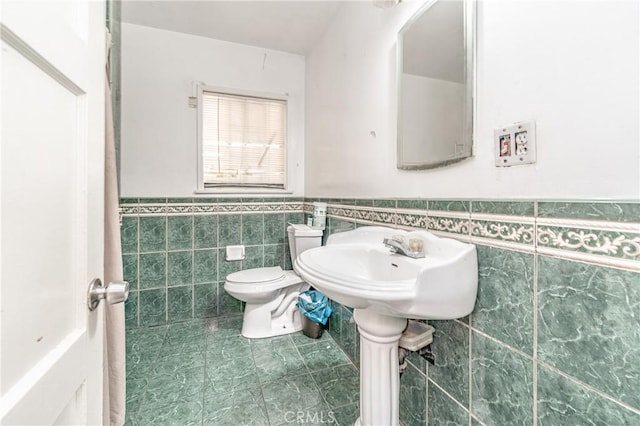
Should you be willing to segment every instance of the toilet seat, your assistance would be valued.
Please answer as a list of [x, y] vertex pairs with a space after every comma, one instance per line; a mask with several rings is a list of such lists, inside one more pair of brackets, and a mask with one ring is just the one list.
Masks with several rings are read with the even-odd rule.
[[279, 267], [254, 268], [233, 273], [227, 276], [224, 287], [228, 291], [234, 292], [238, 294], [257, 294], [266, 293], [304, 282], [294, 271], [285, 271]]
[[237, 283], [239, 284], [244, 283], [264, 283], [281, 280], [285, 276], [284, 272], [280, 266], [268, 267], [248, 269], [230, 274], [226, 277], [226, 281]]

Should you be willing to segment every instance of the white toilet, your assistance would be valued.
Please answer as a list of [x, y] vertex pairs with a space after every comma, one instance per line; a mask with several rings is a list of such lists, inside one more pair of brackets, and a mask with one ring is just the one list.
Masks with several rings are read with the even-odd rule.
[[[302, 330], [302, 323], [300, 314], [296, 305], [299, 293], [311, 287], [305, 282], [293, 271], [284, 271], [280, 266], [272, 267], [249, 269], [230, 274], [226, 278], [224, 288], [232, 296], [246, 303], [241, 334], [248, 338], [263, 338], [286, 334]], [[306, 225], [291, 225], [287, 227], [289, 245], [293, 263], [304, 250], [321, 246], [322, 236], [322, 230], [312, 228]]]

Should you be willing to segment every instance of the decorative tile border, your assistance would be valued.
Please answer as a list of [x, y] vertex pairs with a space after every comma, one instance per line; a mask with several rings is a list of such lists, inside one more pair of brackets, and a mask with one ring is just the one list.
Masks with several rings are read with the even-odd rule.
[[[406, 229], [426, 229], [437, 235], [485, 245], [528, 252], [533, 252], [635, 271], [640, 271], [640, 222], [632, 222], [618, 214], [610, 221], [601, 216], [596, 220], [572, 216], [568, 218], [558, 217], [542, 217], [536, 216], [538, 201], [470, 201], [424, 200], [396, 201], [404, 208], [376, 207], [376, 200], [348, 200], [328, 200], [328, 217], [353, 222], [357, 224], [390, 226]], [[635, 211], [632, 203], [612, 204], [595, 203], [597, 211], [620, 210], [612, 207], [622, 206], [631, 211]], [[306, 199], [303, 206], [304, 213], [311, 213], [313, 208], [311, 200]], [[560, 214], [570, 210], [572, 203], [561, 203], [563, 207]], [[575, 203], [581, 210], [589, 203]], [[392, 205], [392, 200], [385, 200], [385, 205]], [[444, 210], [448, 205], [455, 210]], [[418, 206], [414, 209], [403, 206]]]
[[495, 221], [477, 221], [473, 220], [471, 224], [471, 235], [485, 238], [494, 239], [532, 245], [534, 241], [534, 227], [533, 223], [529, 224], [497, 222]]
[[557, 218], [546, 218], [538, 217], [536, 221], [537, 229], [536, 244], [539, 253], [610, 266], [633, 270], [640, 270], [640, 223], [626, 222], [612, 222], [601, 220], [592, 220]]
[[144, 199], [138, 200], [127, 199], [122, 201], [120, 207], [121, 216], [126, 217], [161, 216], [165, 215], [170, 216], [176, 216], [188, 214], [222, 214], [261, 213], [277, 213], [300, 212], [303, 208], [303, 201], [278, 200], [250, 201], [246, 202], [240, 201], [232, 201], [225, 199], [220, 202], [213, 202], [209, 199], [204, 202], [199, 201], [189, 202], [180, 201], [164, 203], [148, 202]]
[[395, 209], [379, 208], [374, 207], [371, 211], [373, 212], [372, 221], [385, 224], [386, 225], [393, 225], [397, 223], [397, 215]]
[[398, 209], [397, 213], [396, 224], [400, 227], [404, 227], [424, 229], [427, 227], [427, 216], [426, 212], [420, 212], [416, 210], [402, 209]]
[[[170, 214], [182, 214], [195, 212], [194, 208], [197, 206], [193, 206], [182, 204], [169, 204], [167, 207], [167, 213]], [[207, 207], [209, 206], [203, 205], [203, 207]]]
[[537, 234], [537, 242], [539, 247], [550, 247], [586, 253], [636, 260], [640, 260], [640, 235], [636, 234], [573, 228], [563, 228], [539, 226]]
[[138, 210], [140, 214], [156, 215], [166, 214], [166, 205], [164, 204], [143, 204], [145, 205], [140, 205], [138, 206]]
[[427, 213], [427, 230], [431, 231], [439, 235], [448, 236], [455, 238], [462, 236], [468, 236], [470, 228], [470, 219], [468, 213], [453, 211], [435, 211], [429, 210]]
[[490, 245], [493, 243], [504, 243], [500, 246], [528, 251], [533, 251], [535, 243], [535, 219], [532, 217], [483, 214], [472, 214], [471, 229], [470, 228], [471, 241], [483, 244]]
[[[571, 217], [551, 217], [549, 202], [520, 201], [410, 200], [375, 200], [333, 199], [328, 201], [328, 217], [352, 222], [356, 224], [389, 226], [407, 229], [426, 229], [437, 235], [492, 246], [522, 251], [533, 252], [636, 271], [640, 271], [640, 223], [631, 221], [618, 213], [622, 209], [634, 213], [636, 204], [628, 203], [594, 203], [595, 208], [586, 210], [589, 214], [580, 215], [589, 203], [583, 202], [576, 203], [576, 213], [571, 209], [572, 203], [561, 203], [559, 214]], [[122, 199], [121, 216], [126, 217], [198, 215], [217, 214], [221, 215], [255, 213], [312, 212], [313, 207], [311, 199], [210, 199]], [[602, 214], [593, 220], [591, 210], [602, 211], [615, 211], [610, 222]], [[544, 217], [524, 214], [538, 211], [538, 204], [545, 206]], [[443, 210], [450, 207], [454, 210]]]
[[[219, 203], [221, 204], [216, 204], [216, 212], [223, 214], [234, 214], [241, 213], [243, 210], [243, 205], [240, 203]], [[247, 209], [246, 211], [252, 211], [248, 209]]]
[[[213, 213], [217, 212], [217, 205], [213, 204], [193, 204], [191, 205], [181, 205], [175, 206], [176, 210], [184, 211], [187, 213], [191, 212], [195, 214], [202, 213]], [[170, 210], [169, 211], [170, 213], [174, 213]]]

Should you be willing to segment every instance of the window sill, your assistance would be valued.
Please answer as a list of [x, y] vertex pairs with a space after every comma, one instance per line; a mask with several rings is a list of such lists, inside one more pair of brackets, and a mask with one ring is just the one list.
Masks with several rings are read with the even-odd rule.
[[245, 188], [218, 188], [214, 189], [213, 188], [209, 189], [203, 189], [195, 190], [193, 194], [208, 195], [230, 195], [234, 194], [243, 195], [257, 195], [272, 194], [276, 195], [278, 194], [289, 195], [293, 194], [293, 190], [279, 189], [267, 189]]

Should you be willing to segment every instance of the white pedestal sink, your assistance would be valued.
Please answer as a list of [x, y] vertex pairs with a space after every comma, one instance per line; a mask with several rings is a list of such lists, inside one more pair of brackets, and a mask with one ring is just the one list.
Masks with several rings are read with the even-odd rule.
[[[335, 301], [354, 309], [354, 316], [360, 335], [360, 416], [356, 425], [399, 425], [399, 401], [398, 342], [409, 318], [418, 319], [455, 319], [470, 314], [475, 304], [478, 277], [476, 249], [474, 245], [436, 236], [425, 231], [408, 232], [384, 227], [363, 227], [355, 230], [329, 236], [326, 246], [305, 251], [295, 261], [294, 268], [303, 279]], [[383, 239], [402, 234], [409, 238], [421, 238], [424, 244], [425, 257], [419, 260], [392, 253], [382, 243]]]

